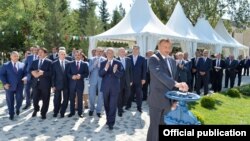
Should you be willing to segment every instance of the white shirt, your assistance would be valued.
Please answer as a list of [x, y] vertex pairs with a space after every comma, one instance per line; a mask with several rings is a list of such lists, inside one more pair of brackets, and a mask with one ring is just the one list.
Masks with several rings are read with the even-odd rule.
[[173, 75], [171, 67], [169, 60], [170, 56], [167, 56], [161, 55], [165, 62], [166, 59], [167, 61], [166, 60], [168, 68], [168, 69], [171, 75], [172, 78], [173, 76]]
[[125, 57], [119, 57], [124, 68], [126, 67], [126, 64]]
[[60, 64], [61, 67], [62, 65], [65, 70], [65, 60], [60, 60], [59, 58]]
[[18, 62], [14, 63], [15, 62], [11, 61], [14, 68], [15, 66], [18, 71]]
[[136, 55], [133, 55], [133, 62], [135, 66], [138, 56], [139, 55], [134, 56]]

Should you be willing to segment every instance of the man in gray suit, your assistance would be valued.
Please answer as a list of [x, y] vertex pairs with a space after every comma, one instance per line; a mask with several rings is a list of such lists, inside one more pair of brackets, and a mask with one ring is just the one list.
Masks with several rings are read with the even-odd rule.
[[99, 75], [99, 71], [101, 62], [106, 60], [106, 58], [102, 57], [101, 54], [102, 50], [101, 48], [97, 48], [95, 54], [96, 56], [90, 59], [89, 64], [89, 73], [90, 71], [89, 80], [89, 85], [90, 83], [89, 92], [89, 99], [90, 105], [89, 116], [92, 116], [95, 109], [95, 103], [97, 88], [98, 90], [98, 97], [97, 102], [96, 113], [98, 117], [101, 117], [101, 112], [103, 105], [103, 95], [101, 91], [100, 92], [102, 78]]
[[179, 51], [176, 55], [178, 59], [176, 62], [177, 64], [177, 81], [180, 82], [186, 82], [187, 84], [188, 80], [188, 72], [191, 72], [191, 70], [189, 70], [188, 62], [184, 60], [184, 53], [180, 52]]
[[182, 91], [186, 91], [189, 89], [188, 88], [187, 84], [183, 82], [179, 83], [175, 81], [177, 68], [176, 67], [176, 63], [174, 59], [169, 56], [172, 50], [172, 45], [169, 39], [161, 39], [158, 44], [158, 46], [159, 52], [153, 55], [149, 60], [149, 68], [151, 80], [150, 87], [150, 93], [148, 99], [149, 109], [150, 121], [150, 125], [148, 131], [147, 137], [147, 141], [155, 141], [159, 140], [159, 126], [160, 124], [164, 124], [163, 117], [166, 113], [170, 111], [172, 106], [170, 100], [168, 99], [164, 96], [166, 92], [170, 91], [174, 88], [177, 88]]

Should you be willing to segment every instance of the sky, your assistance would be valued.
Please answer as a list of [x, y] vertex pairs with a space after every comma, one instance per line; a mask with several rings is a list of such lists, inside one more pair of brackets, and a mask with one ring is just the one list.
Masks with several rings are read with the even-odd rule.
[[[133, 0], [106, 0], [107, 4], [108, 12], [109, 10], [110, 15], [112, 15], [114, 9], [119, 6], [119, 5], [121, 2], [126, 11], [126, 13], [129, 11], [133, 3]], [[70, 5], [72, 9], [76, 9], [79, 8], [79, 0], [68, 0], [70, 3]], [[98, 3], [99, 3], [102, 1], [100, 0], [94, 0]]]

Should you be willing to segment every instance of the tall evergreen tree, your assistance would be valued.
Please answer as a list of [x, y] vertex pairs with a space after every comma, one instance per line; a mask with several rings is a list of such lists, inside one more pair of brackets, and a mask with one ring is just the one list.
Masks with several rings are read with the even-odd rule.
[[107, 7], [107, 3], [106, 0], [102, 0], [99, 6], [99, 11], [101, 20], [103, 24], [103, 27], [105, 31], [108, 29], [109, 14]]
[[113, 10], [113, 14], [112, 19], [110, 26], [113, 27], [114, 26], [122, 20], [122, 16], [121, 16], [119, 11], [117, 7], [115, 8], [117, 9]]
[[95, 10], [97, 4], [95, 4], [97, 3], [93, 1], [95, 0], [80, 0], [81, 5], [79, 9], [79, 23], [80, 27], [79, 28], [81, 32], [82, 33], [86, 35], [86, 33], [84, 29], [84, 28], [87, 23], [87, 18], [89, 14], [89, 11], [94, 10]]

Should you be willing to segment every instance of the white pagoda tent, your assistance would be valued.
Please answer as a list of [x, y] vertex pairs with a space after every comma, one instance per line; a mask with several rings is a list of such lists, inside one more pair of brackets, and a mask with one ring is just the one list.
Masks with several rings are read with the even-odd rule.
[[215, 28], [215, 31], [225, 40], [233, 46], [235, 47], [228, 52], [227, 53], [226, 55], [228, 55], [232, 53], [236, 56], [234, 57], [238, 56], [239, 52], [239, 50], [244, 51], [242, 52], [244, 55], [245, 57], [248, 53], [249, 55], [249, 49], [250, 48], [246, 47], [233, 38], [228, 32], [224, 25], [223, 21], [221, 20], [219, 20]]
[[191, 55], [188, 56], [192, 57], [193, 56], [196, 49], [194, 50], [193, 51], [193, 46], [197, 41], [202, 42], [197, 35], [196, 31], [195, 31], [194, 27], [190, 21], [186, 16], [184, 12], [183, 8], [179, 1], [178, 1], [172, 14], [169, 20], [166, 25], [167, 29], [171, 29], [177, 33], [183, 36], [189, 40], [181, 41], [180, 44], [181, 42], [181, 47], [183, 52], [187, 52]]
[[160, 38], [168, 38], [172, 40], [178, 40], [183, 41], [188, 39], [166, 27], [157, 17], [152, 10], [147, 0], [136, 0], [131, 8], [131, 9], [121, 21], [116, 25], [112, 28], [105, 32], [95, 36], [90, 37], [90, 46], [88, 55], [91, 56], [91, 50], [95, 48], [97, 46], [97, 42], [100, 41], [110, 41], [117, 42], [122, 41], [129, 42], [133, 41], [137, 43], [136, 44], [140, 46], [140, 51], [141, 55], [145, 54], [147, 50], [154, 50], [159, 39]]
[[199, 18], [198, 21], [195, 26], [196, 34], [197, 32], [198, 36], [202, 42], [200, 43], [205, 43], [209, 45], [214, 47], [213, 51], [215, 52], [213, 53], [222, 53], [222, 47], [229, 47], [233, 48], [234, 47], [233, 45], [229, 43], [218, 34], [212, 27], [207, 20], [203, 17], [201, 18]]

